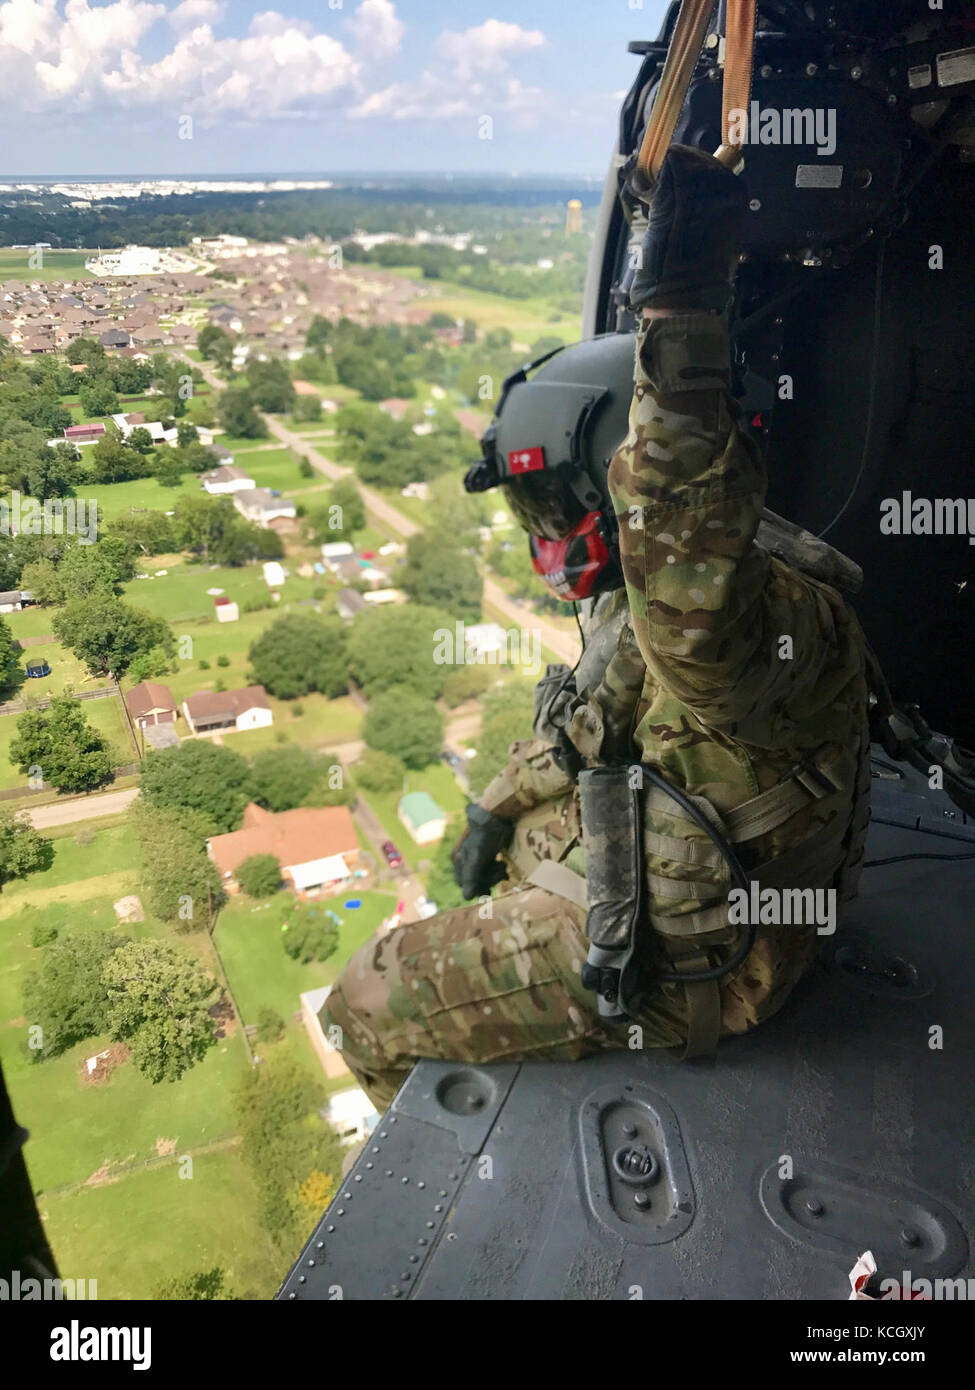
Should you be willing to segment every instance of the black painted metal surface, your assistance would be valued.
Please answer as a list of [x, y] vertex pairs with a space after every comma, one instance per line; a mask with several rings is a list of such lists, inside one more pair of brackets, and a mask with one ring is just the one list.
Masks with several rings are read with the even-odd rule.
[[[570, 1299], [846, 1299], [849, 1271], [860, 1253], [871, 1248], [884, 1278], [971, 1278], [975, 1201], [971, 1071], [975, 1026], [969, 995], [975, 978], [975, 863], [914, 860], [865, 870], [859, 899], [835, 938], [824, 938], [820, 960], [778, 1016], [749, 1037], [722, 1042], [717, 1057], [687, 1065], [661, 1052], [619, 1052], [576, 1063], [475, 1068], [426, 1061], [417, 1066], [335, 1199], [279, 1294], [279, 1298]], [[908, 768], [875, 779], [868, 860], [914, 853], [975, 853], [975, 825]], [[619, 1156], [632, 1147], [649, 1149], [653, 1161]]]

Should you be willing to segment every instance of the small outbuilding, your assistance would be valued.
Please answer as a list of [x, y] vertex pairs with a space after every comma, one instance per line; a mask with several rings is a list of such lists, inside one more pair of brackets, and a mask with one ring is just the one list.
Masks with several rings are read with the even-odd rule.
[[437, 843], [444, 837], [448, 816], [427, 792], [420, 791], [409, 793], [402, 797], [397, 808], [398, 817], [416, 844], [423, 845]]

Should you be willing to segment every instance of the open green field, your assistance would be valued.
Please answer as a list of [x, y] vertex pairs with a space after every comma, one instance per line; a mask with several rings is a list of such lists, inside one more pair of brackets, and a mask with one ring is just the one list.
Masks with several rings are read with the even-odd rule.
[[153, 477], [112, 484], [84, 484], [81, 490], [86, 498], [93, 498], [97, 505], [97, 514], [100, 525], [120, 515], [135, 511], [171, 511], [180, 495], [200, 495], [200, 483], [193, 474], [185, 474], [177, 487], [164, 487]]
[[[342, 921], [337, 951], [328, 960], [305, 965], [292, 960], [284, 951], [282, 924], [289, 920], [295, 899], [283, 892], [265, 904], [257, 904], [242, 895], [232, 900], [221, 910], [213, 937], [245, 1023], [255, 1022], [260, 1007], [273, 1007], [285, 1020], [300, 1008], [300, 994], [334, 981], [345, 962], [375, 931], [383, 920], [395, 910], [396, 895], [377, 891], [359, 893], [352, 887], [347, 891], [313, 906], [316, 911], [334, 910]], [[357, 898], [363, 903], [358, 911], [344, 908], [345, 901]]]
[[34, 269], [29, 264], [31, 252], [1, 248], [0, 253], [0, 280], [17, 279], [25, 283], [69, 279], [92, 280], [91, 276], [85, 269], [85, 260], [94, 253], [83, 250], [45, 250], [41, 252], [42, 264]]
[[[581, 334], [581, 314], [565, 314], [543, 297], [515, 299], [444, 281], [437, 281], [437, 295], [422, 299], [423, 305], [429, 314], [446, 313], [456, 318], [473, 320], [481, 331], [507, 327], [515, 340], [530, 343], [544, 336], [560, 336], [567, 344], [578, 341]], [[421, 278], [416, 268], [390, 267], [391, 272], [413, 280]]]
[[[178, 1155], [158, 1165], [129, 1172], [119, 1180], [41, 1199], [39, 1204], [45, 1229], [63, 1278], [95, 1278], [99, 1300], [150, 1299], [163, 1281], [218, 1266], [225, 1271], [225, 1287], [240, 1298], [265, 1300], [271, 1298], [288, 1270], [293, 1256], [276, 1248], [255, 1218], [256, 1198], [251, 1175], [234, 1144], [193, 1156], [192, 1178], [181, 1177]], [[318, 1216], [309, 1212], [309, 1233]]]
[[368, 804], [380, 821], [389, 838], [394, 842], [411, 865], [432, 857], [436, 850], [436, 845], [421, 846], [416, 844], [397, 815], [397, 805], [405, 792], [426, 791], [449, 816], [459, 814], [467, 804], [467, 800], [448, 766], [439, 761], [420, 771], [407, 773], [406, 787], [394, 793], [378, 794], [370, 791], [367, 795]]
[[[245, 469], [258, 486], [280, 491], [289, 496], [298, 491], [314, 486], [317, 479], [303, 477], [299, 470], [297, 458], [291, 448], [283, 447], [279, 449], [248, 451], [237, 460], [239, 466]], [[319, 485], [326, 483], [326, 479], [318, 478]]]

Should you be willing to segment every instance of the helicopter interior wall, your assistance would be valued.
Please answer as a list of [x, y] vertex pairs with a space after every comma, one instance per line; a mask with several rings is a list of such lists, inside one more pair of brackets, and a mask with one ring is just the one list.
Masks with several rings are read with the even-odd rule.
[[[975, 171], [949, 154], [927, 178], [912, 200], [912, 218], [888, 240], [884, 260], [873, 418], [867, 463], [852, 501], [827, 538], [863, 566], [866, 582], [855, 606], [900, 701], [919, 703], [930, 724], [965, 743], [975, 742], [975, 667], [970, 659], [970, 637], [975, 621], [975, 549], [965, 536], [890, 535], [881, 533], [881, 503], [887, 498], [971, 498], [975, 492], [975, 390], [970, 346], [975, 339], [973, 239], [975, 224]], [[770, 475], [769, 506], [817, 533], [830, 524], [854, 486], [862, 458], [870, 391], [876, 252], [863, 253], [848, 269], [817, 277], [817, 288], [786, 309], [780, 368], [795, 378], [794, 400], [774, 411], [766, 447]], [[930, 247], [944, 247], [944, 269], [929, 269]]]

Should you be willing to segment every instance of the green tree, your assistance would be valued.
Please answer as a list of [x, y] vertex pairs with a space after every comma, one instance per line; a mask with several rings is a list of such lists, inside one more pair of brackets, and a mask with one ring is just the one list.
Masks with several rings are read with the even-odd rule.
[[53, 697], [46, 709], [28, 709], [17, 719], [17, 733], [10, 745], [9, 760], [25, 774], [39, 767], [43, 778], [59, 792], [89, 791], [112, 779], [116, 763], [115, 757], [102, 735], [89, 724], [82, 705], [68, 692]]
[[117, 595], [121, 592], [123, 580], [120, 574], [117, 558], [100, 544], [93, 546], [74, 545], [65, 555], [57, 571], [64, 603], [88, 598], [97, 593]]
[[148, 556], [163, 554], [175, 549], [177, 544], [170, 518], [163, 511], [148, 511], [143, 513], [117, 516], [110, 521], [106, 538], [119, 539], [129, 548], [130, 552]]
[[172, 657], [163, 646], [158, 645], [140, 653], [134, 657], [128, 669], [128, 675], [131, 681], [136, 684], [161, 677], [169, 673], [172, 663]]
[[406, 773], [405, 765], [401, 759], [393, 754], [369, 748], [364, 751], [356, 767], [356, 779], [365, 790], [381, 794], [390, 794], [401, 790]]
[[213, 1019], [210, 1012], [218, 993], [214, 981], [194, 958], [158, 940], [147, 939], [122, 944], [105, 963], [102, 976], [108, 991], [108, 1025], [112, 1037], [129, 1045], [136, 1068], [153, 1083], [176, 1080], [202, 1059], [216, 1041]]
[[248, 364], [246, 375], [252, 401], [259, 409], [272, 413], [284, 413], [292, 408], [296, 398], [293, 384], [286, 365], [282, 361], [275, 359], [263, 361], [256, 359]]
[[91, 454], [91, 480], [96, 483], [114, 483], [128, 481], [147, 476], [150, 466], [147, 458], [112, 434], [107, 434], [94, 445]]
[[408, 768], [421, 769], [438, 760], [443, 744], [444, 720], [434, 704], [407, 686], [394, 686], [371, 699], [363, 726], [363, 738], [369, 747], [399, 757]]
[[21, 650], [18, 642], [15, 640], [8, 624], [4, 619], [0, 617], [0, 699], [6, 700], [21, 684], [21, 676], [19, 663]]
[[234, 1301], [238, 1297], [225, 1285], [226, 1273], [222, 1268], [216, 1266], [209, 1269], [170, 1278], [156, 1285], [152, 1293], [153, 1301]]
[[139, 797], [129, 815], [141, 843], [143, 868], [140, 888], [150, 912], [161, 920], [178, 924], [180, 930], [191, 931], [210, 926], [214, 915], [226, 900], [219, 872], [205, 850], [209, 826], [204, 814], [184, 807], [159, 809]]
[[348, 667], [369, 698], [393, 686], [408, 686], [430, 701], [440, 696], [450, 667], [434, 662], [434, 655], [438, 641], [435, 634], [444, 630], [454, 631], [454, 619], [446, 612], [416, 604], [361, 613], [348, 631]]
[[276, 1055], [245, 1072], [234, 1095], [234, 1112], [242, 1142], [241, 1153], [257, 1185], [261, 1220], [273, 1239], [285, 1250], [293, 1250], [303, 1234], [308, 1214], [302, 1212], [298, 1196], [300, 1185], [315, 1171], [325, 1172], [337, 1182], [340, 1177], [342, 1150], [336, 1133], [322, 1121], [318, 1113], [325, 1100], [322, 1085], [288, 1055]]
[[480, 621], [483, 583], [475, 561], [442, 533], [423, 531], [408, 540], [406, 561], [399, 575], [400, 587], [417, 603], [441, 608], [457, 619], [475, 622]]
[[482, 701], [482, 729], [476, 745], [476, 757], [470, 762], [468, 774], [473, 796], [480, 796], [493, 778], [508, 762], [510, 744], [526, 737], [532, 726], [534, 707], [534, 689], [528, 682], [512, 681], [485, 694]]
[[24, 480], [26, 493], [36, 498], [42, 499], [68, 496], [82, 477], [82, 470], [75, 457], [75, 446], [68, 442], [47, 448], [26, 466]]
[[146, 456], [153, 453], [155, 447], [150, 431], [142, 426], [138, 426], [131, 431], [126, 440], [127, 446], [141, 455]]
[[476, 664], [468, 664], [452, 669], [444, 684], [443, 697], [448, 707], [453, 708], [469, 700], [477, 698], [497, 682], [498, 676], [497, 668]]
[[[283, 743], [263, 750], [254, 757], [251, 770], [251, 784], [253, 799], [268, 811], [279, 812], [304, 806], [328, 804], [320, 799], [330, 790], [340, 788], [344, 779], [340, 767], [329, 759], [292, 743]], [[328, 785], [335, 782], [335, 788]]]
[[286, 924], [287, 930], [282, 933], [284, 950], [289, 957], [303, 964], [326, 960], [337, 949], [339, 935], [337, 926], [325, 919], [310, 917], [306, 915], [295, 915]]
[[266, 436], [267, 431], [265, 425], [255, 408], [249, 389], [242, 387], [230, 387], [220, 395], [218, 403], [218, 418], [224, 430], [230, 435], [236, 437], [254, 438]]
[[256, 1038], [259, 1043], [274, 1043], [280, 1040], [284, 1034], [286, 1025], [281, 1015], [271, 1007], [264, 1005], [258, 1011], [256, 1017]]
[[52, 843], [37, 832], [26, 817], [5, 808], [0, 808], [0, 892], [6, 883], [49, 868], [53, 862], [54, 852]]
[[85, 663], [95, 675], [113, 674], [117, 678], [125, 673], [136, 656], [157, 646], [162, 647], [172, 657], [175, 651], [175, 642], [166, 620], [129, 606], [110, 594], [98, 592], [85, 599], [70, 602], [53, 618], [52, 627], [57, 638]]
[[119, 407], [118, 396], [111, 381], [105, 376], [91, 376], [87, 372], [79, 391], [79, 396], [82, 409], [87, 417], [103, 416], [118, 411]]
[[124, 944], [125, 938], [110, 932], [85, 932], [61, 937], [47, 948], [40, 967], [25, 976], [23, 988], [24, 1014], [31, 1026], [40, 1026], [41, 1047], [33, 1053], [37, 1059], [56, 1057], [75, 1044], [106, 1032], [109, 1021], [109, 994], [103, 975], [104, 967], [118, 948]]
[[303, 394], [295, 399], [292, 410], [295, 421], [310, 422], [321, 420], [323, 414], [320, 396]]
[[68, 362], [75, 365], [82, 364], [86, 365], [90, 370], [100, 368], [106, 361], [106, 353], [104, 348], [95, 338], [87, 337], [81, 337], [70, 344], [66, 354]]
[[280, 866], [277, 859], [272, 854], [255, 854], [247, 858], [238, 866], [235, 875], [241, 888], [250, 898], [270, 898], [279, 891], [282, 883]]
[[140, 783], [141, 794], [149, 805], [158, 809], [186, 810], [200, 812], [208, 834], [226, 833], [239, 827], [245, 807], [251, 799], [250, 770], [247, 761], [231, 748], [200, 740], [183, 741], [178, 747], [149, 752], [143, 765]]
[[331, 698], [344, 692], [349, 684], [346, 648], [347, 631], [342, 621], [290, 613], [279, 619], [266, 629], [251, 647], [248, 656], [257, 682], [278, 698], [291, 699], [317, 690]]

